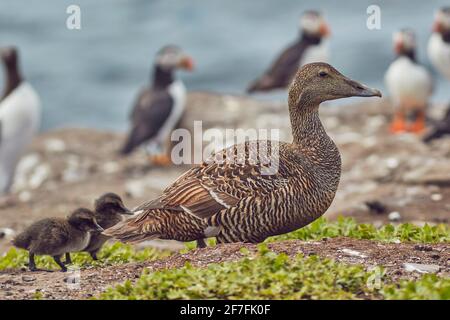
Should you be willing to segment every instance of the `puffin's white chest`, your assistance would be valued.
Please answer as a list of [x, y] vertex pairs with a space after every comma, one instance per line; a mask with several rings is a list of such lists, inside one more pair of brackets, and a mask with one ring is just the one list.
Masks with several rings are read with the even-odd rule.
[[428, 43], [427, 52], [430, 60], [435, 68], [444, 76], [450, 81], [450, 44], [443, 41], [441, 35], [437, 33], [433, 33], [430, 38]]
[[9, 187], [13, 176], [16, 165], [20, 157], [28, 145], [30, 144], [33, 137], [38, 130], [40, 122], [40, 101], [38, 96], [31, 86], [27, 83], [22, 83], [2, 101], [0, 103], [0, 193]]
[[385, 75], [385, 82], [391, 96], [395, 105], [410, 109], [408, 108], [422, 107], [426, 106], [428, 100], [432, 93], [432, 80], [431, 76], [426, 68], [414, 62], [409, 57], [398, 57], [389, 67]]
[[304, 52], [301, 58], [300, 62], [300, 66], [310, 63], [315, 62], [328, 62], [329, 58], [329, 54], [328, 43], [326, 40], [322, 40], [318, 45], [312, 45], [307, 48]]
[[186, 89], [183, 83], [179, 80], [174, 82], [169, 86], [168, 91], [173, 101], [173, 106], [171, 112], [169, 116], [158, 132], [157, 138], [156, 140], [160, 142], [166, 141], [174, 129], [181, 118], [185, 109], [186, 93]]

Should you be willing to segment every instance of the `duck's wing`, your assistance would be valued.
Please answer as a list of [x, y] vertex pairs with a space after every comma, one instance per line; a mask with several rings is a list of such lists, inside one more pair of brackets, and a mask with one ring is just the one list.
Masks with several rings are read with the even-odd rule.
[[252, 82], [246, 92], [266, 91], [274, 89], [287, 87], [298, 68], [300, 60], [307, 46], [301, 41], [293, 44], [284, 50], [272, 64], [268, 70], [259, 78]]
[[168, 209], [175, 213], [183, 211], [201, 219], [208, 218], [223, 210], [236, 206], [241, 199], [262, 196], [273, 192], [280, 188], [280, 182], [287, 177], [286, 170], [282, 169], [282, 164], [278, 163], [278, 168], [271, 174], [266, 174], [273, 163], [266, 161], [255, 161], [254, 155], [266, 147], [264, 154], [270, 156], [270, 152], [274, 151], [273, 155], [278, 157], [270, 143], [263, 146], [257, 142], [240, 145], [235, 145], [216, 154], [213, 161], [207, 161], [200, 166], [192, 168], [182, 175], [155, 200], [145, 203], [133, 210], [141, 213], [140, 217], [136, 220], [144, 220], [149, 212], [155, 209]]
[[148, 88], [141, 92], [133, 108], [131, 116], [132, 128], [121, 151], [122, 154], [128, 154], [135, 148], [144, 142], [148, 141], [155, 137], [160, 129], [169, 117], [172, 111], [173, 105], [173, 99], [167, 91], [161, 90], [156, 91]]

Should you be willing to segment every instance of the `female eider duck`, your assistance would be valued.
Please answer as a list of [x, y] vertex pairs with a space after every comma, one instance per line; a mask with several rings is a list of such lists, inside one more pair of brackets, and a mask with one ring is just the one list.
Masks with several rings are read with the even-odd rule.
[[250, 93], [260, 91], [268, 91], [276, 89], [284, 89], [288, 87], [298, 68], [303, 65], [313, 62], [324, 62], [328, 61], [328, 47], [324, 38], [328, 36], [330, 32], [328, 26], [323, 17], [319, 12], [311, 10], [304, 12], [300, 20], [301, 35], [297, 41], [284, 50], [271, 66], [260, 78], [256, 80], [248, 87], [247, 92]]
[[430, 60], [435, 68], [444, 76], [450, 81], [450, 7], [441, 8], [436, 14], [433, 27], [433, 32], [429, 40], [428, 45], [428, 55]]
[[0, 99], [0, 193], [7, 193], [12, 185], [16, 166], [21, 156], [38, 130], [40, 121], [40, 99], [30, 84], [24, 81], [18, 67], [18, 54], [16, 49], [12, 47], [8, 47], [0, 50], [0, 56], [4, 65], [6, 80], [3, 94]]
[[190, 57], [183, 53], [181, 49], [175, 46], [166, 46], [159, 51], [156, 57], [153, 75], [153, 84], [140, 92], [133, 109], [131, 116], [132, 127], [127, 139], [121, 151], [123, 155], [129, 154], [138, 146], [145, 143], [147, 152], [150, 156], [152, 163], [158, 165], [166, 165], [170, 164], [169, 148], [168, 144], [171, 132], [176, 127], [182, 116], [185, 108], [186, 90], [182, 82], [175, 79], [174, 72], [178, 69], [185, 69], [191, 71], [193, 68], [193, 61]]
[[[430, 74], [426, 68], [417, 62], [416, 57], [416, 40], [414, 32], [408, 29], [404, 29], [394, 34], [393, 39], [394, 47], [397, 57], [390, 65], [385, 75], [385, 82], [391, 96], [393, 104], [396, 109], [394, 117], [391, 126], [391, 132], [398, 133], [407, 131], [417, 133], [422, 132], [425, 128], [425, 111], [432, 93], [433, 87], [433, 81]], [[407, 119], [410, 115], [414, 119], [411, 124]]]
[[[156, 238], [189, 241], [197, 240], [198, 246], [204, 246], [204, 238], [216, 237], [218, 243], [239, 242], [259, 243], [268, 237], [293, 231], [308, 224], [321, 216], [331, 204], [337, 189], [341, 172], [340, 154], [337, 147], [326, 133], [319, 118], [319, 106], [323, 101], [355, 96], [369, 97], [376, 96], [381, 97], [381, 93], [346, 77], [326, 63], [311, 63], [299, 69], [289, 91], [288, 103], [293, 137], [292, 143], [260, 140], [232, 146], [214, 155], [201, 165], [191, 168], [164, 191], [160, 197], [139, 206], [133, 210], [136, 215], [105, 231], [104, 234], [115, 237], [125, 242], [138, 242], [143, 240]], [[267, 152], [258, 153], [260, 149]], [[262, 161], [256, 159], [271, 159]]]

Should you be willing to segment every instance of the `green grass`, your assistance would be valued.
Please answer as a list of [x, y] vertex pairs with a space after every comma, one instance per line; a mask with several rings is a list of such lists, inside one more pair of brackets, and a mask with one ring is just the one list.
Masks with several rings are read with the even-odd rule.
[[321, 217], [309, 225], [301, 229], [283, 235], [272, 237], [266, 241], [270, 242], [296, 239], [305, 241], [312, 240], [320, 240], [324, 238], [345, 237], [349, 237], [359, 239], [364, 239], [388, 242], [412, 242], [429, 243], [450, 242], [450, 229], [448, 225], [442, 224], [431, 226], [427, 224], [421, 227], [408, 223], [400, 224], [395, 226], [390, 224], [385, 225], [380, 228], [376, 228], [373, 224], [359, 224], [352, 218], [339, 217], [336, 221], [331, 222], [326, 219]]
[[370, 271], [365, 271], [364, 267], [359, 265], [349, 265], [326, 259], [322, 259], [316, 256], [305, 257], [301, 255], [291, 258], [284, 254], [277, 254], [268, 250], [265, 245], [261, 245], [257, 256], [248, 255], [240, 261], [212, 264], [204, 268], [196, 268], [188, 264], [181, 268], [157, 271], [152, 273], [145, 273], [133, 284], [129, 281], [108, 289], [98, 299], [362, 299], [366, 298], [379, 299], [449, 299], [450, 279], [443, 279], [432, 276], [425, 276], [417, 281], [403, 281], [398, 284], [389, 284], [382, 268], [377, 267]]
[[[98, 255], [100, 261], [94, 261], [88, 253], [71, 253], [73, 264], [80, 267], [96, 266], [100, 266], [131, 262], [135, 262], [158, 259], [166, 257], [170, 254], [168, 251], [163, 251], [151, 248], [146, 248], [142, 250], [136, 250], [132, 246], [117, 242], [113, 244], [108, 244], [103, 247]], [[4, 256], [0, 257], [0, 270], [9, 269], [17, 269], [25, 266], [28, 262], [28, 252], [24, 250], [13, 248], [11, 248]], [[50, 256], [36, 256], [36, 263], [38, 268], [51, 269], [59, 270], [59, 268]]]

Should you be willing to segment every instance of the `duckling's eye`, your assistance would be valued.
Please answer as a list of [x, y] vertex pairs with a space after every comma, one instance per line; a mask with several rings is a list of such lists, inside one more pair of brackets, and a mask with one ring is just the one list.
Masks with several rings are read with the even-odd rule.
[[326, 71], [320, 71], [319, 74], [320, 77], [326, 77], [328, 75]]

